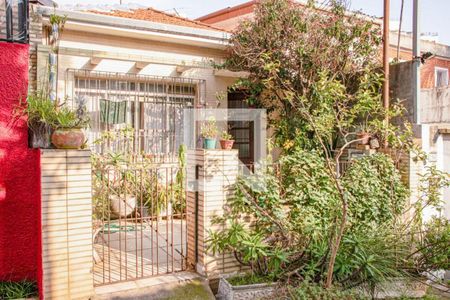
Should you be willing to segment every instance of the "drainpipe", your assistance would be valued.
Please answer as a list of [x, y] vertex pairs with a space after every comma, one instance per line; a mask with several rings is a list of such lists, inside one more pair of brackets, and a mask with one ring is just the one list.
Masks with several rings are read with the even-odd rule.
[[[389, 37], [390, 31], [389, 33], [390, 10], [390, 0], [384, 0], [384, 17], [383, 24], [384, 34], [383, 55], [383, 66], [385, 78], [383, 88], [383, 106], [387, 111], [389, 108], [389, 75], [390, 77], [389, 70], [389, 48], [390, 44], [389, 41]], [[386, 123], [390, 121], [388, 119], [386, 116]]]
[[195, 193], [195, 226], [194, 224], [195, 230], [195, 269], [199, 261], [199, 244], [198, 246], [199, 240], [199, 196], [198, 185], [199, 173], [200, 165], [196, 165], [195, 168], [195, 178], [197, 182], [197, 185]]
[[420, 0], [413, 0], [413, 85], [413, 101], [414, 109], [413, 124], [420, 124], [420, 98], [421, 82], [420, 69], [421, 61], [420, 38]]
[[57, 101], [57, 67], [58, 69], [57, 45], [59, 37], [59, 25], [54, 22], [51, 26], [51, 33], [52, 43], [51, 41], [52, 48], [49, 54], [49, 99], [55, 102]]

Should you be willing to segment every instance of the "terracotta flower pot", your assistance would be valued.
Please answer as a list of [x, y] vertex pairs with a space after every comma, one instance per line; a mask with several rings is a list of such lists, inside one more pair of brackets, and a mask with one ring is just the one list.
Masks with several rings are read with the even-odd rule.
[[85, 140], [84, 134], [80, 128], [61, 128], [55, 130], [51, 136], [51, 140], [54, 146], [59, 149], [80, 149], [83, 144]]
[[361, 132], [357, 134], [357, 138], [359, 141], [360, 139], [359, 144], [364, 145], [368, 145], [370, 140], [370, 134], [365, 132]]
[[220, 140], [220, 144], [222, 149], [227, 150], [231, 150], [233, 146], [234, 142], [234, 140]]

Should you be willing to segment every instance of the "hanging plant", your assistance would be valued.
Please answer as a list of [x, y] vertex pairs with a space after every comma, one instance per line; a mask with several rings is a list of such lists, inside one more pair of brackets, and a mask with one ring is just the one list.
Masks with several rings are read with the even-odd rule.
[[64, 27], [65, 23], [67, 19], [67, 16], [58, 16], [55, 11], [54, 13], [50, 15], [49, 19], [51, 26], [51, 40], [50, 38], [51, 51], [49, 54], [49, 96], [52, 101], [56, 101], [57, 97], [57, 70], [58, 60], [59, 42], [60, 34]]

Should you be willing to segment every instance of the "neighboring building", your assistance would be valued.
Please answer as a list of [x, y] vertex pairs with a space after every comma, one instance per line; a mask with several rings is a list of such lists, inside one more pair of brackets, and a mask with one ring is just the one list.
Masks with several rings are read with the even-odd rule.
[[204, 23], [216, 26], [225, 30], [231, 31], [235, 30], [238, 26], [241, 21], [246, 20], [251, 20], [253, 17], [255, 8], [259, 1], [257, 0], [252, 0], [239, 5], [225, 8], [198, 18], [196, 20]]
[[[449, 82], [450, 56], [450, 47], [433, 41], [422, 39], [421, 43], [422, 53], [430, 52], [434, 54], [432, 58], [428, 60], [426, 64], [422, 66], [422, 88], [433, 88], [439, 86], [447, 86]], [[225, 30], [234, 31], [243, 20], [251, 20], [254, 15], [254, 11], [259, 1], [254, 0], [235, 6], [226, 8], [198, 18], [196, 20]], [[410, 34], [402, 33], [400, 45], [399, 61], [405, 61], [412, 60], [412, 37]], [[390, 56], [392, 60], [397, 58], [397, 50], [398, 32], [392, 31], [390, 38], [391, 45]], [[374, 22], [381, 24], [380, 19], [374, 19]]]
[[[424, 89], [428, 89], [436, 87], [444, 87], [449, 85], [450, 55], [450, 46], [433, 41], [421, 39], [421, 53], [431, 53], [433, 56], [426, 60], [426, 63], [421, 66], [421, 87]], [[399, 62], [410, 61], [413, 59], [412, 50], [412, 34], [402, 33], [401, 32], [399, 50]], [[398, 31], [391, 31], [390, 39], [391, 45], [390, 54], [391, 60], [397, 59], [397, 55]]]

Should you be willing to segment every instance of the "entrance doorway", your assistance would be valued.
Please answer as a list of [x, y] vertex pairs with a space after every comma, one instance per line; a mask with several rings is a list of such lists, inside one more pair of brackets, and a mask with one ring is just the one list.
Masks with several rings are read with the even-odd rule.
[[[239, 150], [239, 158], [245, 165], [251, 169], [253, 165], [254, 161], [254, 121], [229, 121], [228, 124], [230, 134], [232, 134], [235, 140], [233, 148]], [[249, 107], [246, 101], [246, 96], [244, 92], [240, 91], [230, 91], [228, 94], [228, 109], [248, 109]]]

